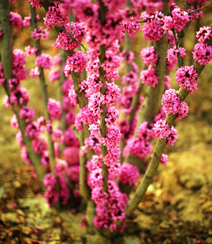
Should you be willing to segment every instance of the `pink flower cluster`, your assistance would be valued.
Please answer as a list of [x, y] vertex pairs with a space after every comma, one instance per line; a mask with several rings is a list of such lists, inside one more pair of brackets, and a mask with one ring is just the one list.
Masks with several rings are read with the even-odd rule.
[[42, 38], [49, 39], [49, 34], [46, 28], [45, 30], [44, 28], [40, 26], [39, 29], [35, 28], [31, 35], [32, 39], [34, 36], [36, 40], [38, 40]]
[[22, 18], [20, 14], [12, 12], [10, 12], [10, 19], [12, 26], [13, 26], [17, 29], [23, 28], [22, 27]]
[[[164, 154], [163, 153], [161, 157], [160, 164], [161, 164], [166, 166], [168, 161], [168, 155]], [[151, 158], [153, 158], [153, 154], [152, 153]]]
[[178, 55], [178, 52], [181, 57], [186, 56], [185, 49], [185, 48], [180, 47], [177, 49], [175, 45], [173, 48], [168, 49], [167, 54], [167, 61], [166, 68], [171, 71], [172, 70], [173, 70], [178, 61], [178, 58], [177, 53]]
[[36, 57], [35, 64], [36, 66], [41, 67], [45, 69], [50, 69], [52, 64], [52, 57], [50, 55], [43, 53], [42, 54]]
[[171, 16], [165, 16], [164, 21], [164, 25], [163, 27], [165, 31], [165, 34], [168, 30], [175, 29], [173, 30], [177, 31], [181, 32], [187, 22], [189, 22], [189, 17], [187, 12], [181, 9], [175, 5], [172, 9], [171, 14]]
[[158, 82], [158, 78], [159, 79], [155, 74], [155, 69], [151, 67], [153, 66], [149, 65], [148, 67], [149, 68], [140, 72], [141, 83], [144, 84], [151, 85], [149, 86], [155, 87]]
[[76, 51], [73, 55], [68, 57], [64, 70], [65, 76], [68, 77], [70, 73], [70, 70], [75, 72], [79, 72], [82, 73], [83, 69], [86, 67], [87, 63], [87, 58], [85, 53], [81, 51]]
[[[65, 30], [67, 31], [60, 32], [57, 38], [55, 43], [55, 47], [64, 49], [65, 50], [69, 50], [76, 49], [79, 45], [79, 43], [78, 43], [73, 39], [72, 38], [69, 33], [70, 33], [70, 28], [68, 23], [65, 27]], [[82, 23], [72, 22], [71, 23], [71, 33], [78, 42], [81, 42], [83, 37], [84, 37], [84, 26]]]
[[48, 187], [47, 188], [45, 192], [44, 196], [49, 206], [52, 207], [55, 203], [56, 202], [59, 200], [59, 193], [55, 190], [56, 180], [52, 175], [53, 174], [49, 173], [44, 177], [44, 186]]
[[121, 98], [119, 102], [119, 107], [124, 115], [125, 114], [131, 113], [132, 109], [131, 104], [131, 102], [134, 96], [138, 91], [139, 87], [138, 86], [138, 76], [137, 74], [139, 70], [137, 66], [133, 61], [134, 59], [134, 55], [132, 51], [128, 52], [125, 50], [123, 50], [120, 54], [122, 61], [123, 62], [127, 61], [128, 64], [132, 66], [132, 70], [126, 75], [123, 75], [122, 78], [122, 84], [125, 85], [122, 89]]
[[48, 101], [47, 108], [48, 112], [50, 115], [51, 119], [59, 120], [62, 114], [62, 111], [61, 106], [59, 102], [51, 98], [49, 98]]
[[155, 137], [161, 139], [167, 139], [167, 145], [171, 145], [173, 146], [176, 141], [177, 137], [177, 130], [172, 126], [170, 130], [170, 128], [168, 124], [167, 124], [165, 120], [158, 120], [154, 125], [153, 129]]
[[142, 58], [144, 62], [147, 66], [152, 62], [152, 63], [155, 67], [157, 63], [158, 54], [155, 51], [154, 46], [150, 46], [150, 47], [145, 48], [144, 47], [140, 53], [140, 57]]
[[146, 40], [153, 41], [157, 41], [161, 39], [163, 37], [164, 33], [163, 27], [164, 21], [164, 15], [160, 12], [156, 12], [153, 14], [148, 14], [145, 12], [141, 14], [141, 18], [145, 21], [145, 23], [143, 27], [143, 35]]
[[5, 81], [3, 70], [3, 67], [0, 61], [0, 85], [3, 85]]
[[197, 81], [198, 75], [196, 71], [193, 66], [185, 66], [180, 68], [176, 71], [175, 78], [176, 82], [180, 84], [179, 85], [181, 88], [189, 90], [192, 95], [193, 90], [194, 91], [197, 91]]
[[48, 9], [48, 11], [46, 13], [46, 17], [44, 17], [44, 23], [47, 27], [48, 31], [51, 27], [60, 26], [61, 26], [61, 27], [68, 23], [68, 16], [62, 15], [61, 16], [60, 9], [58, 7], [54, 6], [50, 6]]
[[179, 96], [177, 95], [177, 91], [173, 89], [168, 89], [170, 90], [166, 90], [162, 98], [162, 105], [164, 106], [164, 110], [166, 114], [169, 113], [177, 114], [177, 115], [176, 119], [179, 120], [186, 116], [188, 112], [188, 107], [186, 103], [180, 100]]
[[131, 185], [135, 184], [140, 175], [137, 167], [131, 164], [126, 162], [127, 163], [122, 164], [119, 169], [119, 177], [120, 181], [124, 184], [128, 184]]
[[34, 9], [34, 7], [39, 8], [37, 7], [42, 7], [42, 2], [46, 1], [44, 0], [29, 0], [29, 2], [32, 6]]
[[126, 21], [124, 21], [122, 22], [123, 28], [123, 32], [125, 32], [126, 31], [130, 37], [134, 37], [137, 32], [137, 31], [141, 31], [141, 27], [140, 23], [139, 23], [137, 18], [131, 17]]
[[13, 52], [13, 57], [12, 64], [13, 70], [13, 74], [17, 80], [18, 78], [19, 82], [21, 80], [25, 80], [27, 75], [26, 66], [24, 65], [26, 61], [26, 59], [23, 51], [19, 49], [15, 49]]
[[144, 121], [145, 122], [141, 123], [138, 129], [137, 133], [137, 137], [133, 137], [129, 138], [123, 152], [124, 158], [128, 152], [130, 154], [140, 158], [145, 158], [150, 152], [152, 148], [152, 144], [149, 142], [150, 138], [154, 136], [151, 129], [149, 128], [148, 127], [148, 122]]

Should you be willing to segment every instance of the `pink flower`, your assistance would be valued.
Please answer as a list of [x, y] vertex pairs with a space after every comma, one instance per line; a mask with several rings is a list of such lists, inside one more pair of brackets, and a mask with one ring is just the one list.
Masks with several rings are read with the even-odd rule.
[[48, 146], [46, 138], [42, 135], [41, 135], [37, 137], [33, 140], [32, 141], [32, 147], [35, 152], [35, 153], [40, 154], [41, 154], [45, 151], [47, 150]]
[[41, 76], [40, 75], [40, 73], [38, 67], [33, 68], [35, 69], [32, 68], [29, 73], [29, 76], [32, 78]]
[[27, 150], [25, 146], [23, 146], [21, 150], [21, 157], [23, 160], [27, 165], [31, 165], [32, 164], [27, 153]]
[[187, 12], [183, 10], [182, 10], [178, 7], [175, 5], [173, 8], [172, 12], [173, 24], [175, 31], [180, 31], [178, 32], [182, 31], [182, 30], [187, 22], [189, 22], [189, 17]]
[[164, 19], [163, 21], [164, 15], [160, 12], [155, 12], [154, 14], [150, 15], [145, 12], [141, 14], [141, 18], [142, 18], [146, 21], [143, 27], [143, 35], [146, 40], [152, 41], [156, 41], [160, 40], [163, 36], [164, 32], [162, 27], [164, 23]]
[[16, 115], [14, 114], [11, 119], [10, 123], [12, 127], [18, 129], [19, 127], [18, 121]]
[[63, 141], [63, 132], [58, 128], [57, 128], [53, 130], [52, 133], [51, 138], [53, 142], [58, 142], [62, 143]]
[[155, 123], [153, 128], [154, 134], [156, 138], [163, 139], [161, 138], [165, 139], [169, 136], [170, 130], [169, 126], [166, 122], [166, 121], [161, 119], [159, 120]]
[[69, 24], [65, 26], [66, 33], [65, 31], [59, 33], [55, 43], [55, 47], [60, 48], [66, 50], [72, 50], [77, 48], [80, 44], [78, 43], [79, 42], [82, 42], [82, 41], [84, 34], [84, 28], [83, 24], [75, 22], [71, 22], [71, 32], [74, 37], [75, 38], [78, 42], [75, 41], [75, 40], [72, 39], [69, 33], [70, 31], [70, 29]]
[[35, 64], [36, 66], [41, 67], [45, 69], [50, 69], [52, 64], [52, 57], [50, 55], [42, 53], [42, 54], [36, 57]]
[[210, 39], [212, 37], [212, 33], [210, 28], [209, 26], [205, 27], [206, 26], [202, 27], [199, 29], [200, 30], [196, 32], [196, 38], [198, 38], [199, 43], [203, 43], [206, 39]]
[[37, 135], [39, 135], [41, 131], [40, 132], [40, 128], [36, 122], [31, 122], [31, 123], [27, 125], [25, 132], [25, 136], [28, 136], [32, 138], [33, 139], [37, 137], [39, 136]]
[[17, 29], [23, 28], [22, 27], [22, 18], [20, 14], [12, 12], [10, 12], [10, 20], [12, 25]]
[[144, 62], [147, 66], [152, 62], [155, 67], [157, 63], [158, 54], [155, 51], [154, 46], [150, 46], [150, 47], [145, 48], [144, 47], [140, 53], [140, 57], [142, 58]]
[[60, 76], [60, 71], [58, 70], [52, 70], [50, 71], [48, 77], [50, 82], [51, 81], [53, 83], [57, 80], [59, 80]]
[[[161, 164], [166, 166], [168, 161], [168, 155], [164, 154], [163, 153], [161, 157], [160, 164]], [[153, 158], [153, 154], [152, 153], [151, 158]]]
[[70, 167], [69, 168], [67, 171], [67, 175], [70, 180], [77, 184], [79, 183], [79, 174], [80, 168], [79, 170], [79, 165], [75, 165]]
[[20, 117], [20, 118], [25, 120], [26, 123], [28, 123], [32, 121], [35, 115], [35, 112], [33, 108], [32, 107], [24, 106], [20, 109], [19, 113]]
[[[170, 130], [168, 123], [167, 125], [166, 121], [161, 119], [162, 120], [157, 121], [154, 125], [153, 130], [156, 138], [162, 139], [167, 139], [167, 145], [171, 145], [173, 146], [176, 141], [177, 137], [177, 130], [172, 126]], [[166, 157], [164, 157], [163, 160], [166, 160]]]
[[192, 95], [192, 92], [197, 90], [197, 83], [196, 79], [198, 78], [198, 75], [196, 71], [193, 66], [186, 66], [178, 68], [178, 69], [175, 75], [175, 79], [178, 84], [179, 82], [179, 85], [181, 88], [189, 90]]
[[49, 98], [48, 101], [47, 108], [48, 112], [50, 115], [51, 119], [59, 120], [62, 114], [62, 110], [61, 106], [59, 102], [51, 98]]
[[137, 180], [139, 177], [139, 172], [137, 167], [131, 164], [126, 162], [127, 163], [125, 163], [120, 166], [119, 172], [119, 176], [120, 180], [122, 183], [123, 184], [127, 184], [131, 185], [135, 184]]
[[64, 141], [66, 145], [71, 147], [73, 146], [77, 147], [79, 146], [79, 142], [74, 133], [72, 129], [68, 129], [64, 131]]
[[18, 142], [20, 147], [23, 147], [24, 145], [24, 141], [23, 140], [21, 131], [19, 130], [16, 135], [16, 139]]
[[37, 48], [33, 47], [32, 47], [29, 45], [25, 47], [25, 52], [27, 57], [29, 57], [31, 55], [35, 55], [37, 51]]
[[119, 128], [115, 126], [109, 126], [107, 132], [106, 137], [102, 139], [103, 143], [103, 145], [105, 145], [108, 149], [112, 149], [113, 148], [117, 146], [115, 145], [118, 145], [121, 139], [121, 134]]
[[86, 67], [87, 63], [87, 59], [86, 54], [81, 51], [77, 51], [71, 56], [69, 56], [66, 62], [65, 69], [64, 67], [64, 72], [67, 78], [70, 73], [70, 70], [75, 72], [79, 72], [82, 73], [83, 69]]
[[23, 51], [19, 49], [15, 49], [13, 52], [13, 61], [12, 59], [13, 72], [14, 76], [19, 80], [23, 80], [26, 79], [27, 72], [26, 70], [26, 66], [24, 65], [26, 61], [26, 59]]
[[178, 114], [176, 119], [178, 119], [178, 120], [186, 116], [188, 111], [188, 107], [186, 103], [180, 100], [179, 96], [177, 95], [177, 91], [173, 89], [168, 89], [170, 90], [166, 90], [162, 98], [162, 104], [164, 107], [164, 109], [165, 113], [169, 113]]
[[64, 158], [67, 162], [68, 163], [72, 165], [80, 163], [79, 162], [79, 148], [74, 146], [72, 147], [66, 147], [63, 152], [64, 156]]
[[144, 70], [140, 72], [141, 83], [143, 84], [147, 84], [153, 86], [151, 87], [155, 87], [158, 82], [158, 78], [159, 79], [155, 74], [155, 69], [151, 67], [153, 66], [149, 65], [148, 69]]
[[206, 45], [208, 44], [201, 43], [197, 43], [194, 47], [194, 52], [192, 52], [193, 56], [194, 59], [197, 60], [200, 65], [207, 65], [212, 59], [212, 50], [211, 46]]
[[34, 36], [36, 40], [39, 40], [41, 38], [49, 39], [49, 34], [46, 28], [45, 30], [44, 28], [40, 26], [39, 29], [35, 28], [31, 35], [32, 39]]
[[49, 6], [48, 11], [46, 13], [46, 17], [44, 19], [44, 23], [47, 27], [48, 31], [51, 27], [60, 26], [64, 26], [67, 22], [68, 24], [68, 16], [63, 16], [61, 15], [59, 7], [53, 6]]
[[137, 137], [133, 138], [130, 138], [127, 142], [127, 144], [123, 151], [124, 155], [125, 156], [128, 151], [130, 154], [140, 158], [145, 158], [150, 152], [152, 148], [152, 144], [149, 142], [145, 140], [143, 140]]
[[44, 2], [44, 0], [29, 0], [29, 2], [32, 6], [34, 9], [34, 7], [39, 8], [37, 7], [42, 7], [42, 2]]
[[10, 103], [14, 104], [15, 105], [19, 104], [17, 103], [22, 104], [27, 104], [29, 101], [29, 95], [27, 90], [25, 89], [27, 88], [22, 87], [21, 88], [17, 88], [17, 89], [12, 91], [10, 95]]

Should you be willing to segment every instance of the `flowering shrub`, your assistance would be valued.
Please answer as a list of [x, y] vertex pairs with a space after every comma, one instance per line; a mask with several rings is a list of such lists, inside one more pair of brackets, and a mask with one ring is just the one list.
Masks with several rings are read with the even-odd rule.
[[[15, 114], [11, 120], [12, 127], [18, 129], [16, 138], [22, 148], [21, 155], [25, 163], [33, 166], [37, 177], [46, 189], [44, 196], [50, 207], [54, 207], [56, 202], [66, 205], [72, 201], [78, 202], [81, 197], [93, 205], [95, 215], [86, 214], [87, 221], [90, 217], [94, 225], [100, 231], [109, 229], [113, 233], [122, 232], [130, 215], [140, 201], [152, 179], [159, 164], [167, 165], [168, 155], [162, 153], [166, 145], [174, 145], [177, 138], [177, 131], [174, 127], [174, 121], [183, 119], [188, 114], [188, 106], [184, 101], [187, 95], [197, 90], [197, 80], [205, 65], [212, 61], [212, 33], [210, 27], [203, 27], [195, 34], [199, 42], [194, 45], [193, 57], [196, 61], [191, 66], [183, 66], [182, 58], [186, 55], [186, 49], [178, 46], [179, 33], [187, 28], [192, 19], [200, 18], [205, 1], [189, 1], [190, 10], [182, 9], [172, 1], [151, 1], [133, 1], [130, 6], [125, 6], [127, 1], [121, 0], [112, 1], [102, 0], [98, 1], [70, 0], [51, 1], [29, 0], [31, 14], [25, 17], [11, 11], [9, 17], [4, 15], [9, 9], [9, 4], [0, 4], [1, 16], [7, 20], [7, 25], [2, 24], [0, 31], [1, 46], [0, 83], [6, 91], [5, 106], [12, 109]], [[26, 57], [35, 55], [35, 66], [28, 72], [31, 78], [39, 78], [41, 86], [41, 95], [44, 107], [44, 115], [35, 120], [36, 110], [28, 105], [30, 98], [28, 92], [22, 85], [22, 81], [27, 79]], [[31, 22], [32, 28], [31, 36], [36, 47], [26, 46], [24, 51], [17, 49], [10, 53], [12, 40], [11, 25], [17, 29], [28, 28]], [[50, 38], [48, 32], [53, 27], [58, 32], [53, 47], [63, 49], [63, 55], [52, 57], [41, 50], [41, 40]], [[140, 51], [140, 57], [143, 64], [142, 71], [136, 63], [135, 55], [130, 47], [132, 42], [136, 37], [136, 32], [142, 32], [144, 38], [152, 43]], [[53, 83], [60, 80], [59, 92], [61, 97], [57, 100], [48, 96], [47, 83], [44, 76], [49, 69], [48, 80]], [[150, 166], [131, 200], [128, 190], [133, 188], [139, 177], [139, 172], [145, 160]], [[172, 89], [170, 79], [167, 71], [171, 71], [178, 65], [174, 80], [181, 86], [179, 90]], [[45, 8], [44, 26], [38, 27], [39, 16], [36, 12], [41, 6]], [[153, 152], [152, 139], [159, 139]], [[143, 86], [147, 87], [145, 97], [141, 95]], [[120, 73], [120, 66], [125, 69], [125, 74]], [[117, 82], [118, 78], [123, 84], [119, 87]], [[37, 169], [43, 165], [43, 172]], [[122, 46], [125, 41], [126, 47]]]

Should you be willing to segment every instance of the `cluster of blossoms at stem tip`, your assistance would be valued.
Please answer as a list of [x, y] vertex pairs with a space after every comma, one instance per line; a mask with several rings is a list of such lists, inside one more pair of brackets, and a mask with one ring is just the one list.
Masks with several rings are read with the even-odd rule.
[[162, 98], [162, 104], [164, 108], [164, 110], [166, 114], [168, 113], [177, 114], [176, 120], [179, 120], [186, 116], [188, 112], [188, 108], [187, 104], [183, 101], [181, 101], [178, 95], [176, 90], [174, 89], [168, 89], [170, 90], [166, 90]]
[[155, 123], [153, 127], [154, 135], [157, 138], [162, 139], [167, 139], [167, 145], [171, 145], [173, 146], [176, 141], [177, 137], [177, 130], [172, 126], [170, 130], [170, 128], [168, 124], [167, 124], [165, 120], [160, 119]]
[[164, 15], [160, 12], [156, 12], [153, 14], [149, 14], [145, 12], [141, 14], [141, 18], [145, 21], [145, 23], [143, 27], [143, 35], [146, 40], [153, 41], [157, 41], [161, 39], [163, 37], [164, 33], [163, 27], [164, 23]]
[[189, 18], [188, 13], [186, 11], [182, 10], [178, 7], [176, 6], [174, 6], [172, 7], [171, 16], [165, 16], [164, 19], [164, 24], [163, 29], [165, 30], [164, 34], [165, 33], [169, 30], [175, 29], [173, 30], [177, 31], [182, 31], [186, 23], [190, 21]]
[[209, 63], [212, 59], [212, 50], [211, 46], [210, 46], [205, 43], [204, 42], [208, 39], [212, 38], [212, 32], [210, 28], [211, 27], [202, 27], [197, 33], [196, 37], [197, 37], [199, 42], [194, 46], [193, 58], [198, 61], [199, 64], [201, 65], [205, 65]]
[[177, 72], [176, 70], [175, 79], [177, 83], [179, 83], [180, 88], [186, 89], [190, 91], [191, 95], [193, 91], [197, 91], [197, 82], [198, 74], [194, 68], [193, 65], [191, 66], [186, 66], [178, 68]]

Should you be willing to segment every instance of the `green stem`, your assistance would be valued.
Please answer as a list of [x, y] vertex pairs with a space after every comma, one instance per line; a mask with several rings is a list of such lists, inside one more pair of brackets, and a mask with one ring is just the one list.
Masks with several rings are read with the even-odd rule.
[[[63, 71], [63, 67], [66, 61], [66, 57], [65, 52], [62, 48], [60, 51], [61, 62], [60, 65], [60, 71], [59, 88], [58, 86], [59, 92], [59, 99], [61, 106], [62, 110], [62, 114], [60, 120], [60, 129], [64, 132], [67, 128], [66, 120], [65, 118], [65, 114], [66, 114], [64, 109], [63, 106], [63, 95], [62, 86], [66, 78]], [[64, 143], [62, 143], [61, 148], [62, 152], [65, 148], [65, 147]]]
[[[14, 77], [13, 74], [12, 69], [13, 47], [12, 34], [12, 30], [10, 22], [10, 16], [9, 1], [7, 0], [1, 0], [0, 3], [0, 19], [2, 32], [4, 33], [2, 37], [1, 38], [1, 62], [3, 67], [5, 82], [3, 86], [5, 91], [8, 96], [9, 98], [10, 96], [10, 92], [8, 84], [9, 79]], [[42, 187], [43, 187], [43, 179], [45, 174], [40, 162], [40, 157], [33, 151], [31, 143], [31, 138], [27, 136], [25, 136], [25, 130], [27, 125], [25, 121], [22, 119], [20, 119], [19, 112], [21, 107], [19, 103], [17, 106], [12, 105], [12, 109], [16, 116], [18, 121], [19, 126], [25, 146], [26, 146], [28, 156], [34, 167], [37, 174]]]
[[[41, 95], [44, 105], [44, 110], [46, 121], [51, 121], [51, 119], [47, 109], [48, 99], [47, 87], [44, 74], [44, 71], [42, 67], [39, 67], [40, 76], [39, 77], [40, 84], [41, 90]], [[54, 145], [51, 139], [52, 130], [51, 132], [47, 134], [48, 146], [49, 157], [50, 161], [51, 171], [52, 175], [55, 177], [54, 169], [55, 167], [55, 162]], [[38, 29], [36, 17], [36, 11], [34, 7], [33, 9], [30, 3], [31, 22], [32, 26], [32, 30], [34, 30], [36, 28]], [[41, 50], [40, 41], [38, 40], [34, 37], [34, 44], [37, 49], [36, 56], [42, 55], [41, 54]]]
[[[102, 162], [103, 187], [102, 188], [103, 192], [107, 192], [108, 186], [108, 169], [107, 165], [103, 162], [104, 158], [107, 153], [107, 147], [103, 145], [102, 140], [106, 137], [107, 131], [106, 123], [105, 120], [107, 112], [107, 105], [102, 103], [101, 102], [101, 106], [102, 112], [100, 116], [100, 122], [101, 142]], [[100, 78], [99, 78], [102, 83], [102, 86], [100, 90], [101, 95], [105, 95], [106, 97], [106, 80], [105, 73], [102, 66], [105, 60], [105, 54], [106, 50], [104, 47], [104, 45], [101, 45], [100, 48], [100, 67], [99, 72], [100, 74]], [[100, 7], [100, 14], [99, 18], [102, 25], [106, 24], [105, 23], [105, 18], [107, 10], [102, 1], [101, 0], [99, 1]]]
[[[137, 206], [142, 199], [148, 187], [151, 183], [154, 176], [160, 163], [161, 157], [164, 149], [167, 143], [167, 139], [158, 139], [157, 142], [153, 155], [153, 157], [144, 176], [135, 193], [133, 197], [128, 203], [125, 209], [126, 215], [128, 217], [130, 216], [132, 212]], [[184, 101], [187, 96], [190, 92], [189, 90], [179, 88], [178, 95], [179, 96], [181, 101]], [[166, 121], [169, 125], [170, 129], [174, 122], [177, 116], [177, 114], [167, 114]], [[205, 66], [204, 65], [200, 65], [196, 60], [193, 65], [198, 74], [198, 78], [199, 77], [202, 71]], [[211, 40], [211, 45], [212, 43], [212, 38]]]

